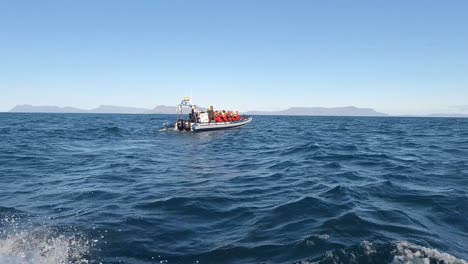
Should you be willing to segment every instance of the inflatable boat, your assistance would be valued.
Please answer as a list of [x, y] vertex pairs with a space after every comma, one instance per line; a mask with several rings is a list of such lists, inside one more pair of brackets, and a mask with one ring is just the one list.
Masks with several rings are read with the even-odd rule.
[[[246, 125], [252, 121], [252, 117], [242, 116], [239, 120], [235, 121], [225, 122], [216, 122], [211, 119], [207, 111], [203, 111], [196, 106], [191, 103], [190, 98], [186, 97], [182, 101], [177, 108], [177, 120], [174, 127], [174, 131], [182, 131], [197, 132], [217, 130], [239, 127]], [[187, 119], [182, 118], [183, 114], [184, 107], [188, 108], [191, 110], [189, 114], [189, 118]]]
[[252, 121], [252, 117], [243, 117], [242, 119], [238, 121], [228, 122], [221, 122], [215, 123], [216, 122], [201, 123], [193, 123], [191, 129], [191, 131], [196, 132], [207, 131], [214, 130], [225, 129], [243, 126], [251, 122]]

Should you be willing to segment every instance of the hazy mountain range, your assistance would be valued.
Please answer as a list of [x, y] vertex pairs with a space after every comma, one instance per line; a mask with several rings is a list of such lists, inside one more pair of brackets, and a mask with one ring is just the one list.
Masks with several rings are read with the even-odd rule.
[[369, 108], [360, 108], [352, 106], [346, 107], [335, 107], [331, 108], [319, 107], [293, 107], [285, 110], [277, 111], [251, 111], [247, 114], [256, 115], [305, 115], [328, 116], [387, 116], [387, 114], [378, 112], [373, 109]]
[[[70, 107], [47, 106], [17, 105], [8, 112], [17, 113], [95, 113], [118, 114], [175, 114], [176, 108], [175, 106], [167, 106], [163, 105], [157, 106], [152, 109], [132, 107], [127, 107], [106, 105], [102, 105], [96, 108], [87, 110], [78, 108]], [[321, 107], [292, 107], [284, 110], [276, 111], [249, 111], [245, 114], [252, 115], [292, 115], [315, 116], [388, 116], [387, 114], [375, 111], [374, 109], [368, 108], [362, 108], [351, 106], [345, 107], [335, 107], [331, 108]], [[435, 114], [425, 115], [432, 117], [468, 117], [468, 115], [464, 114], [437, 113]]]
[[46, 106], [20, 105], [17, 105], [8, 112], [23, 113], [91, 113], [124, 114], [174, 114], [176, 110], [176, 106], [156, 106], [155, 108], [151, 109], [133, 107], [129, 107], [106, 105], [102, 105], [96, 108], [87, 110], [78, 108], [70, 107]]

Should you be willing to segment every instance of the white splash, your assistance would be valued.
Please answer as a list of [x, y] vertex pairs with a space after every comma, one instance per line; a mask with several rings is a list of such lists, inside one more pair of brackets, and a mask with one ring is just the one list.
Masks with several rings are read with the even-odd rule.
[[331, 237], [329, 235], [325, 234], [321, 235], [318, 237], [323, 240], [327, 240]]
[[60, 235], [55, 237], [47, 232], [39, 231], [23, 231], [15, 233], [9, 234], [0, 239], [0, 263], [5, 264], [54, 264], [77, 263], [88, 263], [83, 257], [88, 250], [88, 242], [83, 242], [80, 238], [73, 236], [68, 236]]
[[459, 259], [451, 255], [446, 253], [440, 252], [438, 250], [416, 245], [408, 242], [403, 241], [396, 244], [396, 249], [395, 256], [392, 263], [395, 264], [407, 263], [416, 264], [427, 264], [431, 263], [431, 260], [435, 260], [439, 263], [452, 264], [468, 264], [468, 262], [462, 259]]

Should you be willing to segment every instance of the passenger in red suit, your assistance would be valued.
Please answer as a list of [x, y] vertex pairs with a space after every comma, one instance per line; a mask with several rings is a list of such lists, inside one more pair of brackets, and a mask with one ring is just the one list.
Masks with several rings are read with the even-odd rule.
[[235, 117], [235, 121], [240, 121], [240, 117], [238, 111], [236, 111], [234, 117]]
[[222, 117], [221, 119], [221, 115], [217, 110], [215, 114], [214, 120], [216, 123], [223, 122]]

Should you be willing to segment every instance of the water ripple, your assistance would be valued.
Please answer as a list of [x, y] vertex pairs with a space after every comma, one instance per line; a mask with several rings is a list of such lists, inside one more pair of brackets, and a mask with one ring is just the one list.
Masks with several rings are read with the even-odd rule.
[[0, 263], [148, 263], [442, 263], [465, 264], [468, 257], [468, 223], [466, 216], [468, 209], [468, 147], [467, 143], [468, 119], [420, 118], [284, 117], [255, 117], [254, 122], [240, 129], [193, 134], [161, 132], [159, 128], [175, 116], [133, 115], [27, 114], [0, 114]]

